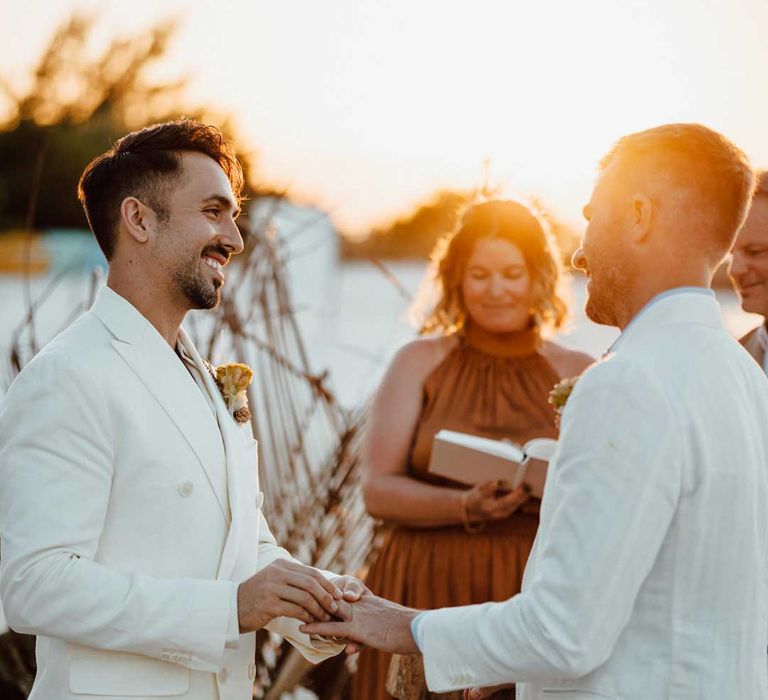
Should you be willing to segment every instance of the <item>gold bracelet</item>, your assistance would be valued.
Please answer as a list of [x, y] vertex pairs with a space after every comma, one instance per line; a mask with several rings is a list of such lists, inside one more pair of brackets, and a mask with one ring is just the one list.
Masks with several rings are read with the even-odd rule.
[[476, 534], [482, 531], [485, 527], [485, 522], [481, 522], [478, 524], [472, 524], [469, 518], [467, 506], [467, 502], [469, 493], [468, 489], [462, 494], [461, 501], [461, 505], [462, 521], [465, 531], [470, 534]]

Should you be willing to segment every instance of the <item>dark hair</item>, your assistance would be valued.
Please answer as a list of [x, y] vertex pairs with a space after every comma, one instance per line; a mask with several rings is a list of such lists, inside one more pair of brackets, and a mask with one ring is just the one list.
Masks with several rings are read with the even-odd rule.
[[503, 239], [518, 247], [524, 257], [531, 279], [534, 322], [539, 328], [556, 329], [561, 327], [567, 316], [567, 306], [560, 293], [561, 263], [556, 245], [540, 220], [528, 208], [517, 202], [506, 200], [492, 200], [470, 206], [462, 216], [457, 229], [439, 241], [432, 252], [432, 259], [437, 298], [422, 324], [421, 333], [440, 331], [447, 333], [465, 327], [466, 311], [462, 291], [462, 283], [466, 265], [478, 240], [485, 238]]
[[686, 216], [692, 220], [692, 229], [706, 237], [696, 242], [700, 248], [712, 256], [714, 262], [718, 262], [727, 254], [744, 219], [752, 196], [754, 185], [754, 173], [746, 155], [726, 137], [700, 124], [668, 124], [625, 136], [618, 141], [599, 164], [602, 171], [617, 160], [620, 165], [633, 170], [646, 169], [652, 178], [664, 175], [680, 191], [687, 191]]
[[243, 187], [243, 172], [232, 145], [216, 127], [206, 125], [190, 119], [182, 119], [153, 125], [128, 134], [117, 141], [110, 150], [92, 160], [84, 171], [78, 184], [77, 195], [83, 206], [89, 224], [106, 258], [110, 259], [114, 252], [121, 204], [127, 196], [135, 196], [152, 208], [161, 220], [168, 220], [167, 198], [172, 182], [181, 174], [182, 166], [181, 154], [185, 151], [194, 151], [207, 155], [217, 162], [229, 179], [234, 195], [239, 201]]

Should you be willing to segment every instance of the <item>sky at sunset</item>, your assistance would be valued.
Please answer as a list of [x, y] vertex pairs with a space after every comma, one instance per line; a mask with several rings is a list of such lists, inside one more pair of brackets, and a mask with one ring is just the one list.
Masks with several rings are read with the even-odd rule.
[[198, 1], [144, 0], [69, 3], [62, 0], [0, 0], [0, 73], [19, 82], [58, 23], [74, 8], [101, 8], [100, 34], [129, 33], [172, 15], [181, 19], [181, 29], [162, 70], [169, 75], [190, 75], [189, 100], [233, 113], [243, 142], [257, 152], [257, 167], [266, 182], [326, 208], [343, 230], [356, 234], [405, 212], [440, 187], [469, 187], [482, 182], [484, 159], [490, 158], [490, 181], [512, 197], [536, 196], [567, 220], [578, 224], [580, 207], [588, 197], [596, 161], [619, 135], [669, 121], [698, 121], [728, 134], [760, 166], [768, 166], [768, 0], [568, 0], [451, 2], [447, 0], [202, 0]]

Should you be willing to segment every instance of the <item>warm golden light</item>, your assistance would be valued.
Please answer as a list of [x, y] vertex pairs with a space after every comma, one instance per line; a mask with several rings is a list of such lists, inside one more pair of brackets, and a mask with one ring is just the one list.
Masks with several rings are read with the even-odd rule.
[[[260, 170], [269, 183], [317, 200], [346, 229], [356, 232], [406, 209], [439, 187], [462, 187], [481, 184], [484, 158], [491, 158], [490, 178], [512, 196], [536, 195], [574, 223], [588, 193], [596, 161], [619, 135], [667, 121], [698, 121], [722, 131], [744, 148], [757, 164], [768, 165], [768, 103], [760, 88], [768, 71], [768, 46], [762, 33], [768, 25], [768, 6], [760, 0], [733, 2], [580, 0], [474, 2], [335, 0], [328, 2], [167, 2], [136, 0], [130, 4], [93, 2], [77, 6], [100, 8], [105, 26], [124, 31], [178, 15], [183, 28], [171, 52], [169, 72], [186, 71], [192, 76], [191, 99], [236, 114], [237, 124], [257, 152]], [[30, 0], [0, 27], [3, 65], [28, 66], [47, 34], [70, 8], [52, 13], [46, 0]]]

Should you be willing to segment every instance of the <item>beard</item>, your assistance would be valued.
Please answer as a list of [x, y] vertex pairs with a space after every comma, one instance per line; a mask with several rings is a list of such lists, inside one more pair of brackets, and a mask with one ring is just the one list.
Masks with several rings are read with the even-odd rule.
[[[632, 273], [631, 265], [626, 259], [614, 258], [610, 261], [602, 260], [596, 265], [591, 267], [591, 272], [585, 311], [588, 318], [597, 324], [618, 327], [627, 320], [627, 301], [630, 297]], [[601, 272], [595, 274], [595, 267]]]
[[210, 279], [206, 277], [201, 267], [202, 256], [198, 255], [178, 267], [173, 274], [173, 278], [177, 285], [179, 290], [189, 304], [189, 309], [202, 309], [207, 310], [215, 308], [220, 301], [220, 294], [221, 282], [217, 279]]

